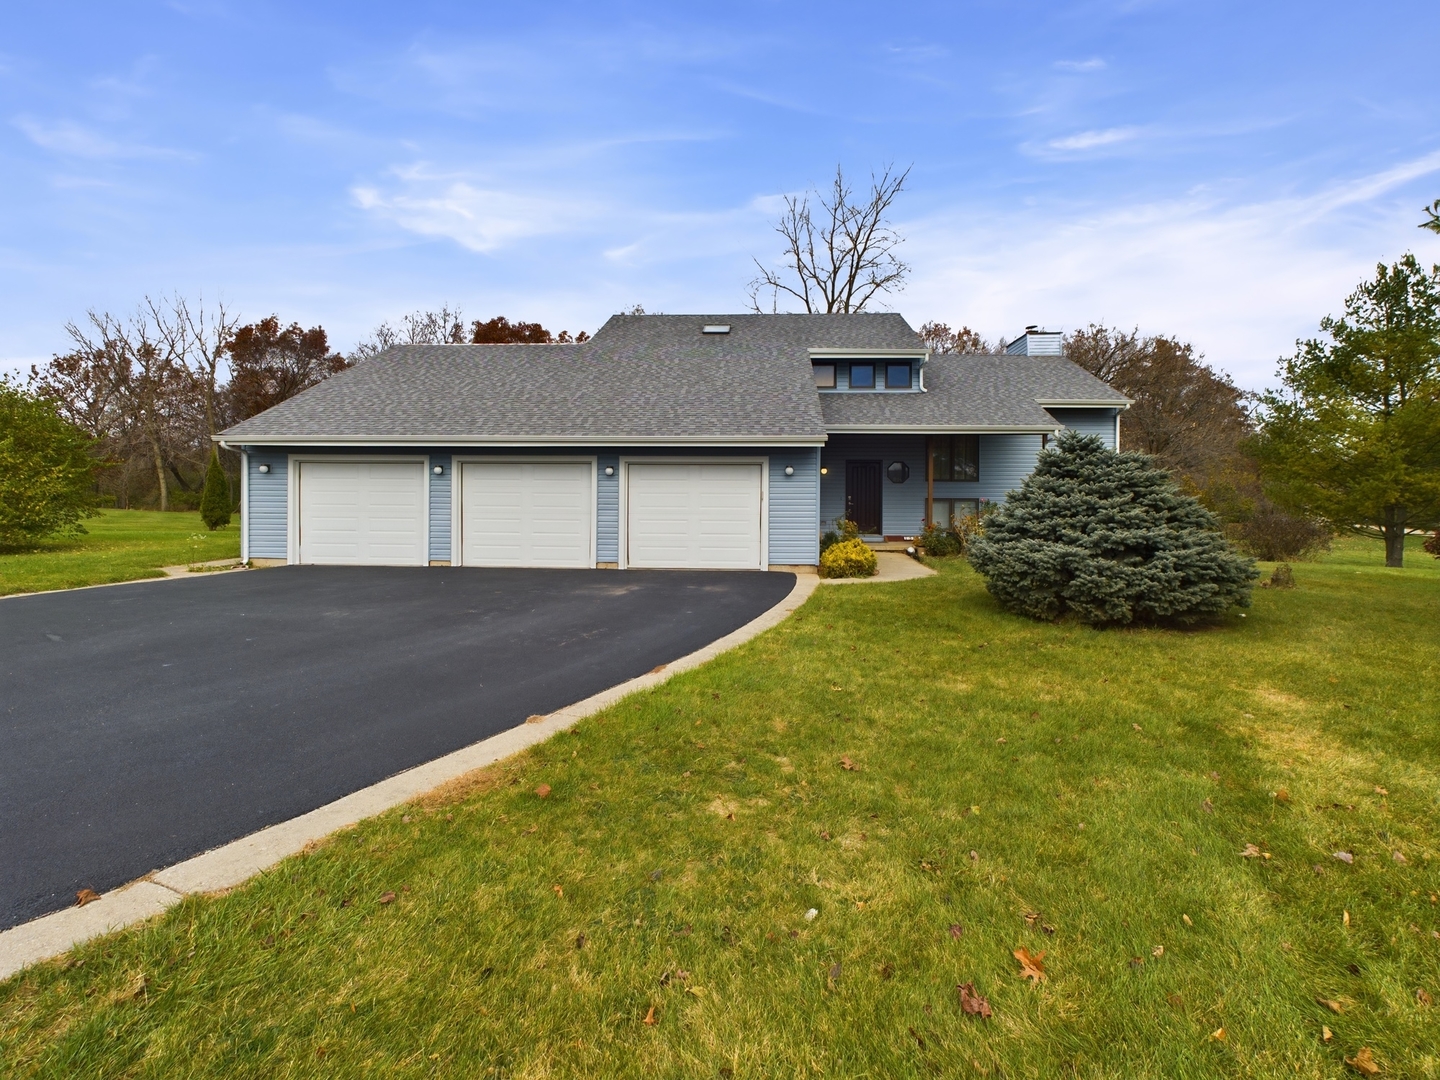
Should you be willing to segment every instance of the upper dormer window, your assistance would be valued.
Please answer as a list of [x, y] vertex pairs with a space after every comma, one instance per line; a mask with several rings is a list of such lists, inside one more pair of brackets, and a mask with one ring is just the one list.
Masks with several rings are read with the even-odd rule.
[[855, 363], [850, 365], [849, 384], [851, 389], [873, 389], [875, 385], [875, 365], [871, 363]]
[[816, 389], [833, 389], [837, 386], [836, 371], [836, 365], [832, 363], [817, 363], [812, 365]]
[[910, 389], [912, 384], [911, 373], [911, 363], [890, 363], [886, 365], [886, 389]]

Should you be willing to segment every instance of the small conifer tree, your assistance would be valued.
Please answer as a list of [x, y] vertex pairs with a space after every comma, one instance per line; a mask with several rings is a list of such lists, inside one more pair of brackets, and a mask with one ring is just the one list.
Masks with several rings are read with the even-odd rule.
[[217, 451], [212, 450], [212, 456], [207, 471], [201, 499], [200, 507], [202, 519], [209, 529], [213, 531], [229, 524], [231, 516], [231, 500], [228, 479], [224, 470], [219, 461]]
[[985, 523], [985, 530], [970, 544], [969, 561], [986, 578], [989, 591], [1009, 610], [1049, 621], [1068, 614], [1093, 625], [1159, 621], [1189, 623], [1224, 612], [1232, 606], [1249, 607], [1252, 583], [1258, 574], [1253, 560], [1231, 551], [1217, 518], [1182, 491], [1143, 454], [1111, 452], [1098, 438], [1066, 431], [1040, 456], [1035, 471]]

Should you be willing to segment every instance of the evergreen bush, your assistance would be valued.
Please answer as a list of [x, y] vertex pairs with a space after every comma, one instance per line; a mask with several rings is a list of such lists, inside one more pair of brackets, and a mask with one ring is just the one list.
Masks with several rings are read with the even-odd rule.
[[227, 476], [218, 459], [218, 451], [213, 450], [207, 472], [200, 503], [200, 510], [203, 521], [211, 531], [228, 525], [231, 518], [231, 499]]
[[83, 432], [63, 419], [53, 402], [25, 391], [4, 376], [0, 376], [0, 548], [23, 548], [46, 536], [84, 534], [81, 519], [95, 515], [92, 482], [97, 463], [91, 455], [92, 442]]
[[820, 556], [819, 575], [826, 578], [853, 578], [874, 576], [878, 565], [874, 551], [860, 539], [853, 538], [840, 541], [828, 547]]
[[1035, 471], [985, 522], [984, 533], [970, 544], [969, 561], [987, 580], [987, 588], [1008, 610], [1050, 621], [1067, 614], [1087, 623], [1102, 625], [1160, 621], [1190, 623], [1237, 606], [1249, 606], [1252, 584], [1258, 573], [1253, 560], [1230, 550], [1216, 517], [1176, 488], [1168, 475], [1143, 454], [1108, 451], [1097, 437], [1066, 431], [1039, 457]]

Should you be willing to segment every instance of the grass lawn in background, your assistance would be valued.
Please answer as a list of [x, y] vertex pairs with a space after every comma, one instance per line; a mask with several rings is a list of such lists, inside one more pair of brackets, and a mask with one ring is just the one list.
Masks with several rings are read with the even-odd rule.
[[78, 587], [162, 576], [160, 567], [239, 557], [239, 524], [212, 532], [205, 527], [198, 512], [162, 512], [102, 509], [100, 516], [83, 522], [87, 532], [78, 538], [45, 540], [24, 551], [0, 550], [0, 595]]
[[[188, 900], [154, 923], [89, 944], [0, 985], [0, 1072], [7, 1076], [800, 1077], [1344, 1077], [1366, 1047], [1386, 1076], [1440, 1077], [1440, 962], [1440, 564], [1415, 550], [1406, 570], [1385, 570], [1379, 543], [1345, 540], [1325, 562], [1296, 565], [1294, 590], [1257, 590], [1254, 609], [1201, 630], [1108, 630], [1034, 623], [999, 611], [974, 573], [958, 562], [921, 581], [822, 589], [787, 623], [705, 666], [616, 706], [516, 759], [347, 831], [223, 897]], [[956, 986], [971, 983], [994, 1015], [965, 1013]], [[1017, 949], [1042, 958], [1044, 981], [1022, 979]]]

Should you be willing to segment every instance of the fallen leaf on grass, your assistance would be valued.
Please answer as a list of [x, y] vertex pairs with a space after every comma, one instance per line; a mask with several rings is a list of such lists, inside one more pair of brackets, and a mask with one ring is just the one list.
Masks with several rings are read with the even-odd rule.
[[561, 885], [556, 884], [551, 887], [553, 891], [557, 897], [563, 897], [563, 889]]
[[1137, 723], [1132, 723], [1132, 727], [1136, 732], [1142, 731], [1142, 727]]
[[1343, 1007], [1340, 1002], [1333, 1000], [1317, 997], [1315, 999], [1316, 1003], [1328, 1009], [1338, 1015], [1343, 1013]]
[[949, 933], [952, 939], [959, 939], [963, 933], [963, 929], [959, 923], [949, 925]]
[[818, 909], [812, 908], [806, 911], [803, 916], [806, 922], [813, 921], [819, 914]]
[[1033, 955], [1024, 947], [1014, 950], [1012, 954], [1019, 962], [1022, 969], [1019, 974], [1021, 978], [1028, 978], [1034, 983], [1038, 983], [1047, 979], [1043, 963], [1043, 957], [1047, 954], [1043, 951]]
[[387, 905], [393, 902], [396, 898], [396, 894], [392, 891], [385, 891], [379, 898], [378, 902], [382, 905]]
[[651, 1004], [642, 1022], [649, 1026], [655, 1026], [658, 1022], [655, 1015], [655, 1006]]
[[1351, 917], [1347, 909], [1343, 911], [1342, 921], [1344, 926], [1349, 927], [1351, 923]]
[[532, 825], [524, 830], [523, 831], [523, 835], [531, 835], [538, 831], [538, 825]]
[[1202, 809], [1207, 813], [1213, 814], [1214, 812], [1213, 802], [1207, 797], [1202, 803]]
[[1145, 962], [1143, 958], [1139, 956], [1134, 956], [1128, 962], [1132, 970], [1140, 968]]
[[992, 1011], [988, 1000], [976, 992], [973, 982], [958, 985], [958, 990], [962, 1012], [967, 1015], [980, 1016], [983, 1020], [992, 1017]]
[[1332, 857], [1349, 865], [1353, 864], [1354, 858], [1353, 853], [1346, 851], [1338, 851], [1333, 853]]
[[76, 892], [76, 907], [82, 907], [89, 903], [100, 900], [101, 898], [100, 894], [89, 888], [82, 888]]
[[830, 967], [828, 975], [829, 981], [832, 985], [839, 982], [842, 970], [840, 962], [836, 962]]
[[1393, 861], [1403, 866], [1407, 861], [1402, 852], [1397, 850], [1393, 852], [1392, 857]]
[[848, 771], [855, 771], [857, 767], [848, 755], [843, 755], [840, 760], [839, 763], [842, 768]]
[[1255, 858], [1263, 856], [1261, 851], [1254, 843], [1247, 843], [1244, 848], [1239, 854], [1244, 858]]
[[1217, 1041], [1225, 1041], [1226, 1037], [1226, 1029], [1222, 1026], [1211, 1033], [1210, 1038]]
[[1029, 925], [1033, 926], [1040, 916], [1040, 912], [1026, 912], [1023, 917], [1028, 926]]
[[1182, 920], [1187, 927], [1193, 927], [1193, 922], [1190, 917], [1186, 914], [1182, 914]]
[[1164, 945], [1157, 945], [1152, 950], [1152, 956], [1157, 958], [1163, 956], [1164, 952]]
[[583, 949], [587, 939], [583, 932], [578, 934], [573, 945], [577, 949]]
[[1428, 1006], [1432, 1004], [1432, 997], [1424, 988], [1417, 988], [1416, 993], [1417, 1001], [1421, 1004]]
[[1056, 929], [1054, 926], [1042, 923], [1041, 926], [1042, 932], [1048, 935], [1052, 935], [1056, 933]]
[[1363, 1075], [1370, 1076], [1379, 1075], [1381, 1071], [1379, 1066], [1374, 1060], [1370, 1048], [1362, 1047], [1353, 1058], [1345, 1058], [1345, 1063]]
[[978, 851], [971, 849], [968, 854], [969, 859], [973, 862], [978, 862], [979, 858], [979, 854]]
[[1327, 1043], [1331, 1041], [1333, 1037], [1333, 1032], [1327, 1027], [1329, 1026], [1322, 1025], [1322, 1041]]
[[1275, 797], [1279, 802], [1286, 803], [1290, 802], [1290, 796], [1288, 789], [1282, 788], [1275, 793]]
[[1375, 786], [1374, 792], [1382, 796], [1388, 796], [1389, 793], [1388, 790], [1383, 787], [1379, 786]]

